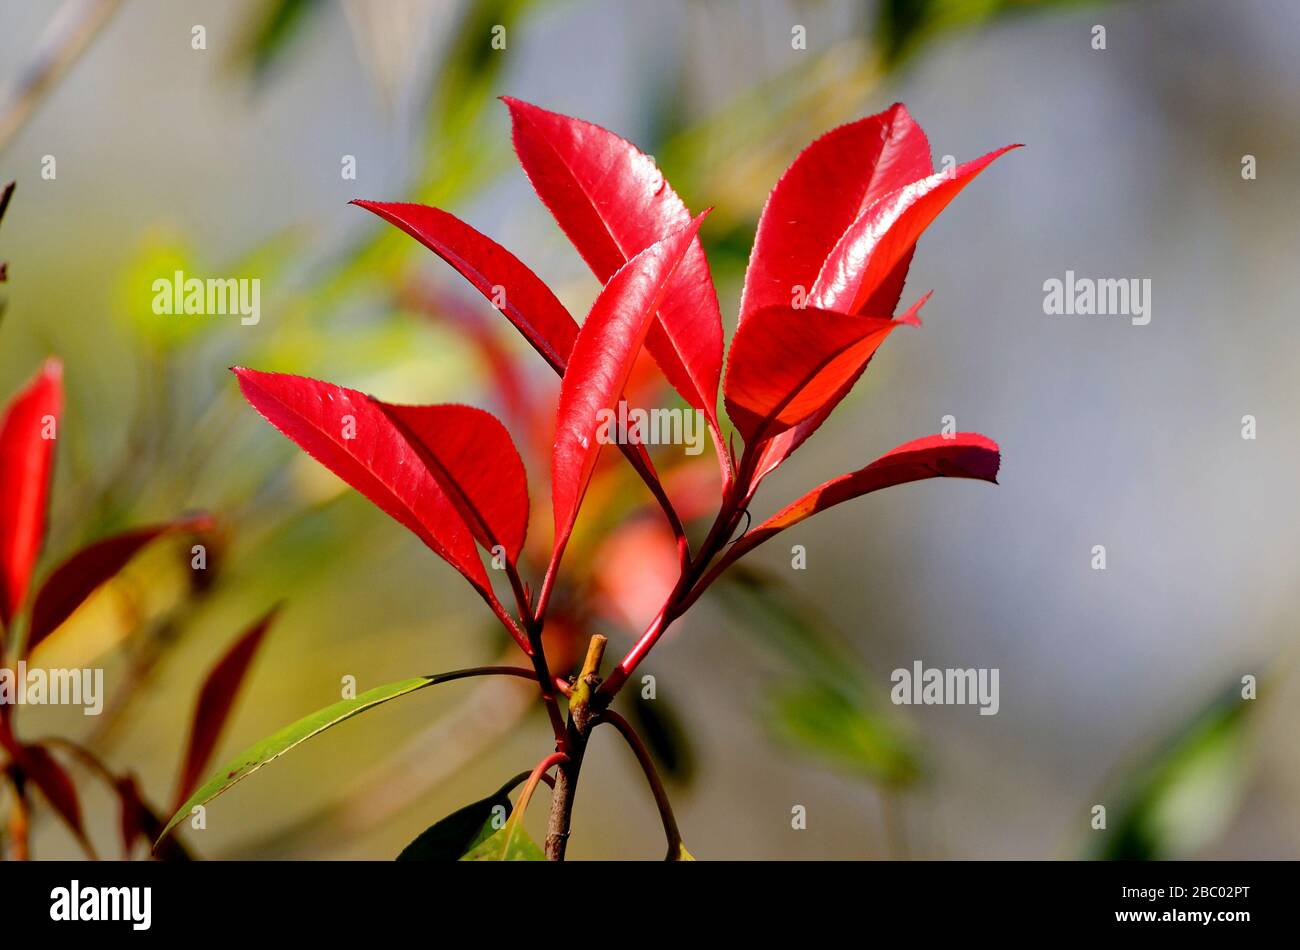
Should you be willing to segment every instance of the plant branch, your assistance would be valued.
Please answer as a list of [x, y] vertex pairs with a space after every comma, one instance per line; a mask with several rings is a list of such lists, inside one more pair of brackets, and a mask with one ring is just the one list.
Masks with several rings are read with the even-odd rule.
[[[508, 856], [515, 831], [521, 824], [534, 790], [548, 770], [557, 765], [563, 767], [570, 759], [564, 752], [554, 752], [540, 761], [529, 776], [522, 789], [513, 812], [508, 820], [508, 829], [503, 850]], [[558, 787], [557, 781], [552, 787]]]
[[680, 860], [683, 841], [666, 791], [651, 757], [642, 740], [628, 721], [619, 714], [611, 710], [606, 710], [601, 714], [597, 724], [607, 723], [615, 727], [623, 737], [636, 756], [654, 796], [668, 844], [666, 860], [673, 861]]
[[571, 827], [573, 805], [581, 766], [589, 734], [595, 723], [595, 711], [592, 700], [600, 681], [599, 670], [608, 640], [598, 633], [592, 637], [581, 670], [569, 696], [569, 716], [566, 733], [567, 761], [557, 772], [545, 848], [547, 857], [557, 862], [564, 859]]
[[38, 105], [53, 89], [99, 34], [120, 5], [120, 0], [67, 0], [47, 28], [33, 57], [24, 67], [0, 112], [0, 152], [4, 149], [34, 113]]

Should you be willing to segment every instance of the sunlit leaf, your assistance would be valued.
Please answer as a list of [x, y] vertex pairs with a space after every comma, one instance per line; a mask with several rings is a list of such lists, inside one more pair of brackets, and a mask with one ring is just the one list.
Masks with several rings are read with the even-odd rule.
[[973, 479], [995, 483], [1000, 464], [1000, 452], [996, 443], [979, 433], [955, 433], [950, 436], [940, 435], [928, 436], [900, 445], [863, 468], [823, 483], [747, 532], [729, 548], [721, 563], [729, 564], [780, 532], [826, 509], [866, 494], [897, 485], [938, 477]]
[[164, 828], [160, 839], [190, 815], [192, 809], [211, 800], [273, 760], [300, 744], [326, 730], [373, 707], [434, 684], [460, 677], [456, 672], [408, 679], [371, 689], [352, 699], [340, 701], [315, 712], [247, 748], [224, 766], [197, 790], [175, 813]]
[[492, 554], [499, 545], [512, 565], [517, 561], [524, 542], [528, 521], [529, 501], [526, 475], [521, 458], [504, 426], [487, 411], [463, 405], [406, 406], [379, 402], [380, 407], [397, 425], [482, 546]]
[[662, 299], [666, 287], [697, 231], [702, 215], [676, 234], [645, 249], [621, 268], [602, 289], [579, 333], [561, 386], [552, 463], [552, 493], [555, 529], [554, 552], [561, 553], [571, 532], [602, 445], [598, 438], [602, 414], [615, 411], [652, 318]]
[[[691, 214], [651, 159], [626, 140], [596, 125], [507, 97], [516, 152], [536, 192], [600, 281], [604, 283], [637, 254], [691, 224]], [[658, 317], [647, 337], [646, 346], [676, 390], [712, 423], [716, 422], [716, 401], [722, 361], [722, 327], [716, 292], [702, 247], [692, 232], [691, 244], [657, 304]]]
[[414, 237], [457, 270], [476, 289], [500, 310], [557, 372], [563, 373], [578, 332], [578, 325], [547, 285], [509, 251], [454, 216], [440, 209], [417, 204], [387, 203], [357, 200], [352, 203], [372, 212]]
[[[767, 306], [791, 306], [797, 293], [810, 294], [823, 265], [843, 234], [864, 210], [885, 194], [931, 174], [933, 169], [927, 137], [900, 103], [880, 113], [839, 127], [816, 139], [800, 153], [772, 190], [758, 223], [743, 290], [739, 318], [742, 325], [749, 315]], [[891, 316], [897, 298], [887, 306], [866, 310], [877, 316]]]
[[528, 834], [526, 830], [513, 821], [508, 821], [504, 826], [463, 855], [460, 860], [467, 861], [544, 861], [545, 857], [541, 849]]
[[67, 620], [97, 589], [117, 575], [141, 549], [159, 537], [175, 532], [199, 532], [210, 530], [214, 523], [209, 516], [196, 516], [132, 530], [101, 539], [82, 548], [53, 570], [40, 587], [33, 602], [30, 626], [25, 648], [28, 656]]
[[725, 397], [728, 414], [746, 443], [746, 451], [757, 451], [761, 444], [824, 409], [834, 408], [887, 337], [906, 321], [875, 317], [862, 317], [828, 311], [780, 306], [757, 310], [737, 332], [730, 353], [725, 384]]
[[0, 419], [0, 627], [8, 628], [25, 601], [31, 576], [44, 539], [47, 502], [60, 413], [63, 399], [61, 362], [49, 358], [35, 379], [11, 400]]

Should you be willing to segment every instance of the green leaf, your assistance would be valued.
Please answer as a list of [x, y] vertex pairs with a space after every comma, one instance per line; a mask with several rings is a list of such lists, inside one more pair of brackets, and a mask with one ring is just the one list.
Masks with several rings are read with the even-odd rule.
[[1224, 831], [1238, 808], [1248, 773], [1246, 739], [1252, 701], [1243, 699], [1236, 684], [1184, 724], [1155, 757], [1126, 780], [1112, 798], [1119, 803], [1109, 809], [1108, 831], [1091, 833], [1101, 838], [1094, 856], [1110, 860], [1161, 860], [1189, 858]]
[[503, 828], [512, 810], [508, 792], [529, 776], [529, 772], [524, 772], [512, 779], [492, 795], [468, 805], [449, 815], [424, 831], [399, 854], [398, 861], [457, 861]]
[[523, 828], [518, 826], [517, 821], [508, 821], [505, 825], [464, 855], [460, 860], [467, 861], [545, 861], [544, 854]]
[[733, 566], [715, 588], [726, 609], [745, 624], [749, 641], [769, 647], [795, 674], [764, 693], [763, 717], [777, 738], [793, 744], [850, 773], [898, 786], [919, 779], [921, 754], [912, 735], [899, 720], [879, 684], [856, 655], [833, 635], [831, 626], [814, 605], [778, 579], [743, 564]]
[[940, 35], [956, 30], [974, 28], [1001, 16], [1024, 14], [1096, 3], [1096, 0], [881, 0], [877, 8], [877, 19], [874, 39], [878, 50], [887, 68], [895, 68]]
[[769, 727], [782, 739], [802, 746], [845, 770], [891, 784], [906, 784], [920, 775], [917, 757], [897, 726], [889, 716], [822, 684], [806, 683], [795, 686], [780, 688], [769, 693], [767, 715]]
[[262, 80], [274, 68], [280, 65], [292, 44], [300, 37], [313, 15], [323, 9], [325, 5], [316, 0], [270, 0], [253, 10], [253, 15], [243, 27], [241, 37], [234, 45], [233, 61], [240, 68], [247, 68], [256, 80]]
[[434, 684], [465, 675], [465, 670], [451, 673], [407, 679], [369, 690], [352, 699], [340, 701], [315, 712], [251, 746], [227, 764], [206, 782], [177, 810], [159, 836], [159, 842], [197, 806], [211, 800], [268, 763], [296, 746], [331, 727], [373, 707]]

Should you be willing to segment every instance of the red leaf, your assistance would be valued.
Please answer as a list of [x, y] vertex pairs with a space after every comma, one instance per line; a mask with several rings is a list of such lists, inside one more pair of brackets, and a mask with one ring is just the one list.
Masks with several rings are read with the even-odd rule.
[[55, 442], [56, 430], [47, 428], [47, 423], [57, 424], [62, 404], [62, 364], [54, 358], [47, 360], [38, 376], [10, 402], [0, 422], [0, 626], [8, 627], [23, 604], [43, 539], [48, 494]]
[[142, 528], [101, 539], [82, 548], [51, 572], [39, 589], [34, 600], [26, 649], [27, 656], [64, 622], [92, 593], [122, 570], [141, 548], [164, 534], [185, 531], [199, 532], [211, 529], [213, 522], [207, 515]]
[[462, 573], [494, 609], [498, 605], [468, 527], [413, 448], [376, 402], [360, 392], [310, 378], [234, 367], [244, 397], [277, 429], [422, 540], [432, 550]]
[[176, 796], [172, 811], [179, 809], [196, 787], [209, 763], [249, 667], [261, 642], [277, 615], [278, 607], [272, 609], [237, 639], [210, 671], [200, 690], [193, 717], [185, 757], [179, 773]]
[[703, 214], [674, 235], [651, 245], [618, 270], [602, 289], [578, 335], [568, 369], [562, 381], [552, 462], [552, 492], [555, 528], [553, 568], [572, 529], [601, 446], [597, 436], [603, 410], [613, 411], [624, 389], [654, 313], [661, 306], [668, 284], [695, 238]]
[[1008, 146], [950, 170], [938, 172], [903, 187], [879, 199], [860, 215], [844, 233], [824, 263], [809, 296], [810, 305], [847, 313], [860, 313], [878, 290], [897, 278], [895, 270], [911, 253], [920, 235], [965, 185], [998, 157], [1016, 146]]
[[865, 467], [822, 484], [748, 532], [734, 543], [721, 564], [729, 564], [779, 532], [819, 512], [853, 498], [891, 486], [936, 477], [947, 477], [979, 479], [995, 483], [1000, 461], [997, 443], [978, 433], [958, 433], [950, 437], [936, 435], [920, 438], [899, 446]]
[[[11, 181], [0, 190], [0, 220], [3, 220], [13, 193], [16, 187], [16, 183]], [[0, 260], [0, 282], [7, 280], [7, 262]]]
[[[753, 471], [749, 484], [751, 490], [786, 459], [823, 424], [837, 405], [851, 390], [870, 363], [870, 356], [826, 401], [822, 407], [798, 424], [770, 438], [762, 448], [762, 454]], [[919, 313], [932, 294], [926, 293], [904, 313], [895, 318], [895, 324], [919, 325]]]
[[[1015, 146], [1009, 146], [949, 171], [936, 173], [891, 192], [870, 205], [846, 231], [825, 262], [809, 298], [809, 305], [848, 313], [876, 315], [890, 313], [897, 304], [918, 237], [958, 192], [993, 160]], [[766, 446], [749, 485], [751, 491], [763, 477], [782, 463], [826, 420], [827, 410], [777, 437]], [[908, 312], [912, 315], [925, 301], [925, 297]]]
[[761, 443], [835, 403], [858, 376], [883, 340], [904, 321], [856, 316], [820, 310], [775, 306], [756, 311], [738, 330], [733, 341], [724, 390], [728, 414], [745, 441], [747, 452], [758, 450]]
[[23, 773], [41, 792], [51, 806], [73, 833], [85, 851], [94, 857], [94, 850], [85, 833], [80, 805], [74, 784], [66, 771], [46, 748], [40, 745], [22, 745], [16, 762]]
[[526, 475], [523, 463], [506, 428], [490, 412], [463, 405], [408, 406], [378, 403], [416, 449], [434, 477], [485, 550], [501, 544], [511, 565], [516, 563], [525, 538], [529, 506]]
[[415, 238], [450, 264], [490, 301], [499, 308], [552, 367], [562, 374], [578, 331], [577, 323], [542, 280], [510, 252], [453, 215], [436, 208], [417, 204], [376, 202], [355, 200], [353, 204], [373, 212]]
[[[135, 842], [142, 839], [151, 844], [160, 836], [166, 824], [148, 804], [141, 795], [133, 776], [128, 774], [115, 781], [115, 788], [120, 804], [120, 831], [123, 847], [123, 860], [130, 860]], [[169, 836], [167, 840], [160, 842], [153, 853], [161, 861], [188, 861], [192, 859], [177, 836]]]
[[[763, 307], [795, 304], [796, 287], [810, 293], [827, 257], [853, 222], [879, 198], [933, 172], [927, 138], [902, 104], [895, 104], [883, 112], [840, 127], [821, 136], [802, 151], [774, 187], [760, 216], [741, 299], [739, 320], [742, 325], [750, 315]], [[878, 315], [892, 314], [897, 296], [891, 304], [866, 311]], [[899, 292], [906, 273], [906, 265], [896, 279]]]
[[[600, 127], [508, 97], [504, 99], [511, 112], [515, 151], [534, 189], [600, 281], [605, 284], [633, 256], [691, 223], [691, 214], [650, 158], [624, 139]], [[658, 319], [647, 336], [646, 346], [674, 388], [716, 428], [716, 401], [722, 361], [722, 326], [717, 297], [702, 245], [695, 239], [688, 250], [658, 308]]]

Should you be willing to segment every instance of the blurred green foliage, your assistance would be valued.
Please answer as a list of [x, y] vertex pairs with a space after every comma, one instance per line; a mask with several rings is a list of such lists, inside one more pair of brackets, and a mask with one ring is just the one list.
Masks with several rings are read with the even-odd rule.
[[1107, 860], [1160, 860], [1189, 858], [1224, 831], [1237, 809], [1248, 773], [1248, 734], [1253, 700], [1243, 700], [1240, 685], [1234, 685], [1192, 716], [1159, 749], [1120, 784], [1112, 800], [1120, 802], [1108, 813], [1108, 830], [1103, 833], [1093, 855]]

